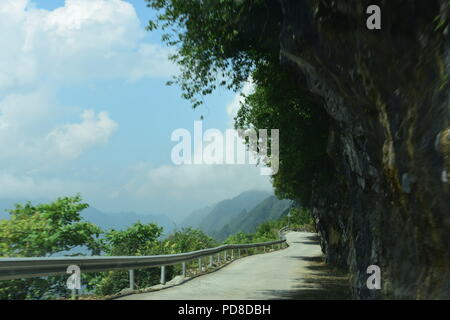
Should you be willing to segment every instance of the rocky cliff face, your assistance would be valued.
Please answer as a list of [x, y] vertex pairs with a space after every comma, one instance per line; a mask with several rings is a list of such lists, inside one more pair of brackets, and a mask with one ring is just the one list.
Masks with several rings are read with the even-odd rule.
[[[330, 263], [349, 268], [354, 295], [360, 298], [450, 298], [450, 104], [449, 100], [450, 42], [449, 20], [450, 6], [448, 0], [412, 1], [406, 0], [360, 1], [305, 0], [279, 0], [283, 10], [283, 31], [281, 35], [281, 59], [296, 68], [304, 86], [317, 95], [332, 120], [329, 138], [328, 153], [335, 163], [336, 175], [331, 184], [314, 186], [313, 210], [322, 240], [322, 246]], [[366, 7], [372, 4], [381, 6], [382, 30], [367, 30], [366, 25]], [[381, 267], [381, 290], [367, 290], [367, 267], [374, 264]]]

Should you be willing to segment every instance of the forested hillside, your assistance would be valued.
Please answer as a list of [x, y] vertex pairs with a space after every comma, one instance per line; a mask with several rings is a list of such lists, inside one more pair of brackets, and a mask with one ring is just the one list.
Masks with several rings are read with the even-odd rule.
[[200, 229], [218, 241], [223, 241], [230, 235], [240, 232], [255, 232], [257, 226], [266, 221], [278, 219], [290, 206], [293, 201], [285, 200], [281, 200], [267, 192], [263, 191], [247, 191], [231, 199], [224, 200], [214, 205], [193, 212], [186, 217], [180, 226], [185, 227], [192, 227]]
[[291, 207], [292, 201], [286, 200], [280, 200], [275, 196], [269, 196], [249, 211], [243, 212], [232, 220], [221, 229], [211, 234], [213, 237], [219, 240], [224, 240], [229, 236], [238, 232], [251, 233], [255, 232], [258, 226], [267, 221], [271, 221], [276, 220], [287, 214]]
[[252, 209], [264, 199], [270, 195], [270, 193], [266, 191], [257, 191], [253, 190], [242, 193], [233, 198], [223, 200], [215, 204], [193, 212], [186, 217], [182, 223], [182, 226], [200, 228], [203, 230], [210, 232], [217, 230], [229, 223], [244, 212]]

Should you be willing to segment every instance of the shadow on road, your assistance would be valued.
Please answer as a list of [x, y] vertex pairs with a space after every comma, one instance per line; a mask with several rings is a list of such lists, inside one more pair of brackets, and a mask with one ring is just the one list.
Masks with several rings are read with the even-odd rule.
[[311, 245], [319, 245], [319, 237], [317, 235], [307, 236], [306, 239], [308, 241], [292, 241], [292, 243], [297, 243]]
[[351, 293], [347, 274], [341, 271], [334, 270], [325, 264], [324, 258], [320, 256], [314, 257], [293, 256], [293, 258], [308, 262], [306, 268], [309, 272], [301, 278], [297, 279], [298, 285], [289, 290], [274, 290], [266, 291], [267, 294], [276, 297], [270, 299], [281, 299], [286, 300], [290, 299], [301, 300], [344, 300], [351, 299]]

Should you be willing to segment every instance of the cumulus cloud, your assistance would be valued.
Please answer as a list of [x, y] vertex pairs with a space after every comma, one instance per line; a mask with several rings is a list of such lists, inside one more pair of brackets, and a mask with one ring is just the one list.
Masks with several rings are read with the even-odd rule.
[[[168, 49], [144, 41], [145, 33], [132, 5], [123, 0], [66, 0], [62, 6], [53, 10], [38, 9], [31, 0], [1, 0], [0, 5], [0, 99], [0, 182], [2, 191], [0, 196], [32, 196], [36, 194], [57, 194], [63, 190], [86, 190], [80, 184], [76, 185], [70, 178], [62, 179], [60, 174], [72, 166], [70, 161], [96, 146], [106, 144], [119, 125], [105, 112], [89, 110], [84, 106], [74, 106], [78, 114], [74, 114], [74, 109], [60, 104], [56, 99], [60, 85], [84, 82], [91, 80], [104, 80], [119, 79], [133, 81], [148, 77], [167, 77], [175, 72], [173, 64], [168, 61]], [[81, 121], [72, 120], [62, 123], [61, 119], [72, 118], [76, 115], [81, 116]]]
[[98, 145], [105, 144], [117, 128], [117, 123], [111, 120], [107, 112], [100, 112], [97, 116], [93, 110], [86, 110], [81, 114], [82, 122], [73, 124], [67, 124], [60, 128], [54, 130], [47, 135], [46, 139], [52, 143], [63, 156], [70, 158], [76, 158], [84, 151], [94, 146]]
[[116, 131], [118, 124], [109, 117], [108, 113], [104, 112], [96, 113], [92, 110], [83, 110], [80, 116], [82, 121], [78, 123], [69, 123], [62, 125], [58, 125], [59, 115], [65, 114], [57, 105], [50, 89], [41, 88], [25, 94], [10, 94], [0, 101], [0, 143], [1, 147], [0, 158], [0, 164], [4, 168], [20, 168], [24, 170], [30, 170], [46, 163], [53, 164], [61, 158], [76, 158], [91, 147], [107, 143], [112, 134]]
[[132, 81], [147, 77], [168, 77], [176, 72], [174, 65], [168, 59], [169, 49], [157, 45], [147, 44], [142, 41], [145, 34], [134, 9], [130, 3], [120, 0], [66, 0], [64, 6], [51, 11], [35, 8], [29, 0], [16, 0], [12, 1], [0, 1], [0, 47], [0, 90], [5, 90], [20, 86], [26, 86], [45, 81], [77, 81], [89, 79], [109, 79], [113, 77], [125, 78]]

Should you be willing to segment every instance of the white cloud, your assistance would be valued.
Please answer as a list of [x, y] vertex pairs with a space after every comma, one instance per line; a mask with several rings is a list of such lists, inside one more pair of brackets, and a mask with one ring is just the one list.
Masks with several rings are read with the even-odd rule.
[[0, 157], [0, 164], [3, 168], [8, 167], [13, 167], [22, 168], [21, 163], [28, 162], [32, 159], [34, 163], [38, 163], [45, 158], [46, 149], [42, 148], [45, 136], [49, 131], [53, 118], [57, 116], [57, 109], [50, 90], [46, 88], [41, 88], [28, 93], [14, 94], [10, 94], [0, 101], [0, 144], [1, 148]]
[[68, 160], [74, 159], [93, 147], [106, 143], [117, 128], [117, 123], [111, 119], [105, 111], [97, 114], [92, 110], [87, 110], [80, 112], [81, 122], [67, 123], [63, 125], [59, 124], [61, 116], [66, 116], [72, 113], [61, 108], [55, 101], [52, 90], [47, 88], [39, 88], [32, 92], [19, 94], [10, 94], [0, 101], [0, 168], [12, 174], [37, 173], [44, 171], [57, 172], [61, 166], [68, 165]]
[[62, 128], [56, 129], [49, 133], [46, 139], [52, 143], [63, 156], [70, 158], [76, 158], [84, 151], [94, 146], [98, 145], [105, 144], [117, 128], [117, 123], [110, 119], [108, 113], [104, 112], [100, 112], [96, 117], [94, 110], [85, 110], [81, 115], [82, 121], [81, 123], [69, 124], [64, 125]]
[[51, 115], [53, 102], [52, 100], [51, 93], [46, 88], [42, 88], [25, 94], [10, 94], [0, 101], [0, 141], [11, 136], [13, 132], [19, 134], [24, 127], [30, 129], [39, 125], [39, 121]]
[[108, 80], [117, 78], [132, 81], [147, 77], [165, 77], [174, 73], [174, 66], [168, 60], [168, 49], [144, 42], [145, 33], [132, 5], [123, 0], [66, 0], [63, 6], [54, 10], [37, 9], [31, 0], [0, 0], [0, 97], [0, 181], [1, 189], [0, 196], [32, 196], [33, 192], [43, 194], [57, 194], [63, 190], [85, 190], [70, 180], [61, 179], [61, 173], [73, 166], [69, 160], [79, 157], [83, 152], [107, 142], [118, 126], [105, 112], [86, 110], [86, 106], [74, 106], [81, 117], [81, 122], [61, 123], [61, 119], [73, 118], [74, 110], [61, 105], [56, 98], [60, 86], [69, 83], [84, 83], [90, 80], [103, 79]]
[[0, 66], [0, 90], [12, 89], [18, 86], [30, 86], [47, 81], [61, 82], [68, 81], [83, 81], [90, 79], [124, 78], [133, 81], [145, 77], [169, 77], [177, 71], [174, 66], [168, 59], [169, 49], [157, 45], [147, 44], [142, 41], [145, 34], [134, 9], [130, 3], [120, 0], [66, 0], [65, 5], [52, 11], [36, 9], [29, 0], [4, 1], [0, 3]]
[[0, 170], [0, 185], [2, 186], [0, 189], [0, 198], [21, 198], [33, 200], [41, 198], [48, 199], [52, 199], [63, 196], [71, 196], [81, 191], [85, 194], [93, 191], [99, 186], [94, 186], [87, 183], [78, 182], [71, 180], [65, 180], [53, 177], [38, 178], [25, 174], [13, 174]]
[[91, 195], [96, 193], [101, 187], [95, 186], [88, 180], [75, 177], [69, 172], [71, 165], [69, 161], [96, 145], [106, 143], [118, 125], [104, 112], [96, 114], [91, 110], [86, 110], [81, 113], [82, 122], [76, 123], [71, 123], [61, 126], [56, 126], [58, 109], [53, 100], [48, 90], [38, 90], [29, 94], [18, 95], [14, 94], [8, 96], [0, 102], [0, 198], [50, 199], [66, 195], [72, 195], [81, 191], [85, 194]]

